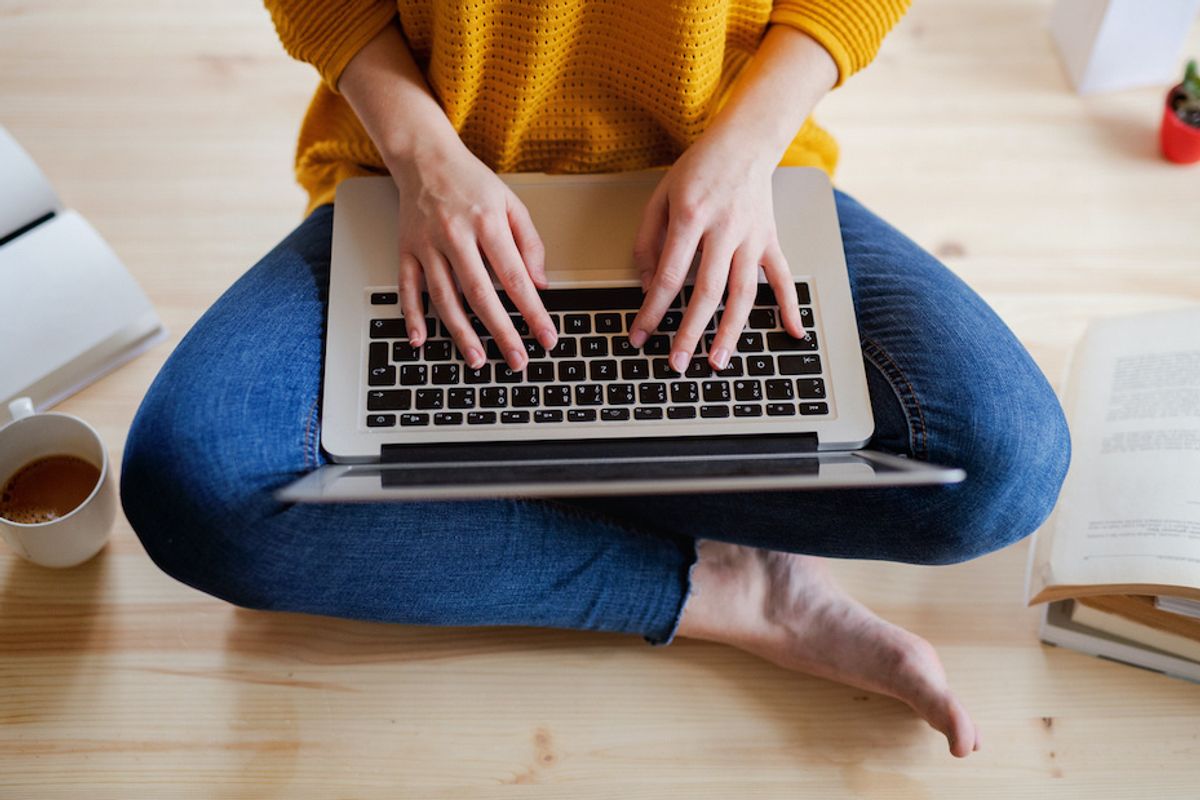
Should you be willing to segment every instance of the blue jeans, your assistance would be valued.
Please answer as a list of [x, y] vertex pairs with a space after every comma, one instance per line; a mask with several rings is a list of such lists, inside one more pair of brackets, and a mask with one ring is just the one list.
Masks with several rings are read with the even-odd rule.
[[448, 625], [526, 625], [636, 633], [657, 644], [671, 641], [688, 595], [698, 537], [821, 556], [942, 564], [970, 559], [1020, 540], [1039, 526], [1054, 504], [1070, 455], [1067, 429], [1057, 398], [1026, 351], [989, 307], [942, 264], [851, 198], [839, 192], [837, 200], [876, 426], [872, 447], [966, 469], [967, 481], [952, 486], [559, 500], [515, 499], [462, 502], [290, 505], [272, 499], [274, 489], [323, 464], [318, 421], [333, 209], [323, 206], [241, 278], [205, 313], [172, 354], [147, 393], [128, 436], [121, 479], [123, 509], [152, 559], [165, 571], [186, 584], [243, 606], [415, 624]]

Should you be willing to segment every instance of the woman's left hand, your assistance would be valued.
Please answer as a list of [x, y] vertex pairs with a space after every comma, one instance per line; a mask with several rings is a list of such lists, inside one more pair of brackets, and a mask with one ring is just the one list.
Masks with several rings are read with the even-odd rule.
[[700, 256], [690, 300], [672, 344], [668, 363], [680, 374], [686, 369], [707, 326], [727, 290], [725, 308], [707, 357], [714, 370], [724, 369], [733, 355], [757, 293], [760, 264], [780, 306], [783, 327], [793, 336], [804, 337], [795, 286], [776, 234], [771, 178], [776, 162], [732, 141], [701, 136], [665, 174], [648, 203], [635, 244], [634, 257], [647, 296], [631, 327], [630, 340], [638, 348], [655, 330], [684, 283], [698, 251]]

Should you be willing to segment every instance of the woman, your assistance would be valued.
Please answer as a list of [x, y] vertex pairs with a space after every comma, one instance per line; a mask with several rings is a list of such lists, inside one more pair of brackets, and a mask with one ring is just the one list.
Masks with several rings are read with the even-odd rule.
[[422, 286], [469, 363], [485, 359], [462, 300], [481, 318], [515, 370], [526, 364], [520, 340], [494, 295], [484, 257], [544, 346], [557, 336], [535, 290], [546, 285], [538, 231], [495, 171], [581, 172], [669, 166], [646, 211], [634, 251], [647, 294], [630, 336], [636, 346], [654, 329], [699, 249], [696, 296], [672, 341], [671, 364], [686, 365], [724, 290], [729, 300], [708, 359], [719, 369], [734, 351], [762, 264], [794, 334], [801, 330], [786, 264], [777, 244], [769, 185], [777, 163], [834, 168], [836, 145], [808, 117], [822, 95], [868, 63], [905, 4], [896, 0], [786, 0], [585, 1], [267, 0], [283, 42], [290, 53], [315, 65], [323, 78], [301, 130], [297, 173], [311, 197], [310, 214], [300, 227], [225, 293], [179, 345], [148, 392], [127, 442], [121, 492], [128, 516], [156, 564], [192, 586], [245, 606], [420, 624], [549, 626], [638, 633], [657, 645], [685, 636], [733, 644], [784, 666], [899, 697], [946, 736], [954, 756], [978, 748], [979, 735], [927, 642], [876, 617], [834, 585], [820, 556], [941, 564], [972, 558], [1028, 536], [1052, 507], [1069, 458], [1065, 423], [1053, 393], [1023, 348], [987, 305], [938, 262], [843, 193], [837, 199], [876, 425], [872, 446], [966, 468], [966, 483], [935, 488], [453, 503], [285, 506], [272, 500], [272, 490], [320, 464], [319, 393], [334, 188], [348, 175], [390, 173], [409, 210], [399, 222], [398, 285], [413, 344], [425, 338]]

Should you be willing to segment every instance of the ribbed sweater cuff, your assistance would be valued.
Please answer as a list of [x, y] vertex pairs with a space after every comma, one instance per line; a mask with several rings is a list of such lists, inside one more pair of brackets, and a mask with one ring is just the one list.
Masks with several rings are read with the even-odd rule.
[[839, 75], [836, 85], [840, 85], [853, 74], [867, 65], [874, 58], [883, 39], [909, 7], [909, 0], [857, 0], [851, 3], [844, 0], [776, 0], [770, 18], [770, 23], [789, 25], [809, 35], [828, 51], [838, 67]]
[[396, 4], [387, 0], [264, 0], [272, 16], [281, 42], [289, 54], [316, 67], [326, 84], [336, 92], [338, 80], [350, 60], [396, 16]]

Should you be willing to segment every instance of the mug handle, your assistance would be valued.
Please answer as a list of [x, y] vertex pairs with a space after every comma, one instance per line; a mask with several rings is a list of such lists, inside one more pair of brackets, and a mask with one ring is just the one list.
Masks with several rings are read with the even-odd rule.
[[9, 402], [8, 409], [11, 417], [14, 422], [23, 418], [34, 415], [35, 410], [30, 397], [21, 397]]

